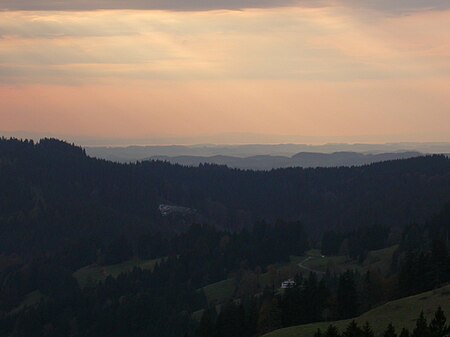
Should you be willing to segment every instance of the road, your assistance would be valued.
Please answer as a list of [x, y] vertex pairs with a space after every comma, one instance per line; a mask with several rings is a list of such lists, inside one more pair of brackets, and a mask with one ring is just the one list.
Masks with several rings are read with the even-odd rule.
[[[309, 256], [304, 259], [304, 260], [299, 263], [298, 264], [299, 267], [310, 272], [313, 272], [319, 274], [325, 274], [325, 272], [317, 270], [312, 269], [304, 265], [304, 263], [308, 261], [314, 257], [310, 256]], [[324, 258], [324, 256], [321, 256], [321, 258]], [[316, 258], [318, 258], [317, 256]]]

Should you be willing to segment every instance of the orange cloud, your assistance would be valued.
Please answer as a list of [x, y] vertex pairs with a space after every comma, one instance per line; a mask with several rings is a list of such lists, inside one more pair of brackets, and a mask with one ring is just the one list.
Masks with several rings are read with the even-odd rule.
[[230, 132], [258, 132], [274, 134], [374, 136], [387, 135], [398, 140], [409, 135], [425, 138], [448, 138], [450, 134], [450, 104], [448, 99], [450, 70], [450, 32], [444, 28], [450, 26], [450, 11], [415, 12], [407, 16], [386, 16], [372, 10], [356, 10], [343, 6], [320, 8], [287, 8], [232, 11], [191, 12], [187, 13], [155, 11], [39, 12], [0, 12], [0, 94], [1, 98], [0, 125], [3, 130], [27, 130], [73, 134], [129, 137], [134, 136], [203, 134]]

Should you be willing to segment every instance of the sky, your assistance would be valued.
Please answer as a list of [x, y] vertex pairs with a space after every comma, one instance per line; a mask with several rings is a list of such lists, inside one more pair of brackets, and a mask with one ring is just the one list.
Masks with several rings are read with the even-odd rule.
[[149, 140], [232, 142], [333, 142], [450, 141], [450, 2], [441, 0], [302, 0], [91, 0], [0, 0], [0, 133], [13, 134], [17, 132], [82, 139]]

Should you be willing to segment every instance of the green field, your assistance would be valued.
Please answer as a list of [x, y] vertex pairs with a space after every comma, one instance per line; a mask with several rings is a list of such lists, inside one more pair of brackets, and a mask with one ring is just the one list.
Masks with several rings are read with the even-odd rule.
[[89, 284], [94, 283], [105, 280], [109, 276], [116, 277], [122, 273], [130, 272], [136, 267], [144, 269], [148, 269], [152, 270], [158, 262], [163, 261], [159, 257], [158, 259], [148, 260], [131, 260], [118, 264], [106, 266], [102, 266], [94, 264], [82, 268], [76, 271], [73, 275], [77, 280], [80, 286], [83, 287]]
[[10, 312], [10, 314], [14, 314], [18, 312], [27, 307], [31, 307], [38, 304], [41, 300], [45, 300], [46, 296], [42, 294], [39, 290], [34, 290], [36, 291], [31, 292], [25, 296], [25, 297], [19, 306], [14, 309]]
[[[259, 275], [259, 285], [262, 289], [266, 286], [271, 287], [274, 281], [276, 287], [282, 281], [295, 275], [295, 273], [300, 272], [307, 274], [312, 270], [320, 272], [324, 272], [328, 269], [332, 272], [340, 273], [344, 272], [348, 269], [352, 269], [364, 272], [369, 269], [376, 270], [386, 273], [390, 265], [392, 256], [398, 246], [393, 246], [383, 249], [369, 252], [365, 261], [361, 264], [345, 256], [322, 256], [319, 250], [316, 249], [306, 252], [304, 256], [291, 256], [290, 263], [283, 264], [276, 266], [277, 276], [270, 276], [268, 272]], [[236, 295], [236, 282], [231, 278], [207, 285], [203, 289], [209, 303], [221, 304], [232, 298]], [[302, 268], [303, 266], [309, 269]]]
[[[239, 298], [238, 288], [235, 279], [229, 278], [208, 285], [202, 288], [209, 303], [220, 304], [224, 303], [229, 300], [235, 298]], [[282, 281], [294, 276], [297, 272], [301, 272], [301, 268], [298, 267], [296, 263], [289, 262], [291, 263], [281, 264], [273, 267], [274, 273], [267, 272], [258, 275], [257, 282], [260, 290], [254, 294], [260, 294], [265, 287], [272, 287], [273, 283], [277, 288]]]
[[223, 303], [232, 298], [236, 289], [235, 282], [233, 279], [227, 279], [205, 286], [203, 290], [207, 299], [209, 303]]
[[[116, 277], [122, 273], [131, 272], [135, 267], [139, 267], [143, 269], [153, 269], [157, 263], [163, 259], [146, 260], [132, 260], [122, 263], [108, 266], [90, 265], [77, 270], [73, 275], [77, 280], [80, 286], [83, 287], [90, 283], [102, 281], [109, 276]], [[19, 306], [12, 310], [11, 313], [15, 313], [26, 307], [29, 307], [37, 304], [41, 300], [47, 298], [40, 291], [36, 290], [27, 294]]]
[[321, 255], [319, 250], [311, 250], [306, 252], [305, 256], [291, 256], [291, 262], [299, 264], [309, 269], [303, 269], [308, 273], [310, 269], [318, 272], [326, 272], [328, 268], [331, 272], [342, 273], [349, 269], [356, 270], [362, 273], [369, 269], [374, 270], [378, 270], [383, 273], [387, 272], [391, 263], [393, 254], [399, 246], [396, 245], [383, 249], [372, 251], [369, 252], [367, 257], [362, 264], [346, 256], [325, 256]]
[[[375, 333], [379, 336], [391, 321], [397, 329], [404, 327], [411, 329], [415, 326], [415, 320], [422, 309], [429, 320], [432, 318], [437, 307], [441, 306], [447, 317], [450, 317], [450, 285], [435, 290], [389, 302], [365, 313], [355, 319], [361, 325], [368, 321], [371, 325]], [[324, 330], [329, 326], [330, 322], [326, 323], [316, 323], [280, 329], [264, 335], [264, 337], [312, 337], [318, 328]], [[336, 326], [342, 331], [351, 320], [331, 322], [331, 323]]]

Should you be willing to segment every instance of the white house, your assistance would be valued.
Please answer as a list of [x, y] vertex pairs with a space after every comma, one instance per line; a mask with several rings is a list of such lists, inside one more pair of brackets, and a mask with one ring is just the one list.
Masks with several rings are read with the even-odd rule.
[[284, 289], [293, 288], [296, 284], [296, 283], [293, 279], [289, 279], [284, 281], [281, 283], [281, 288]]

